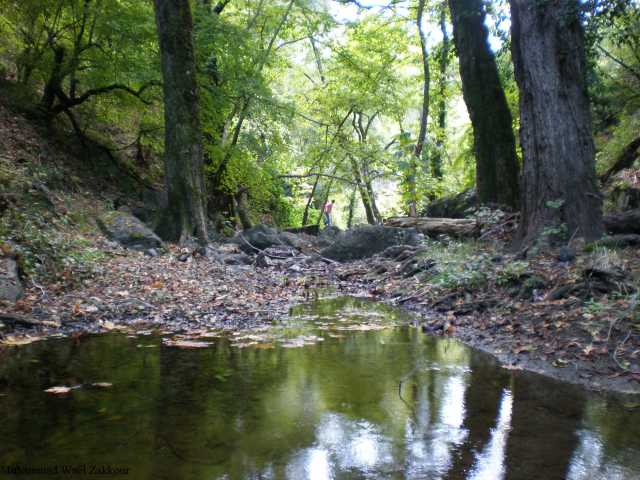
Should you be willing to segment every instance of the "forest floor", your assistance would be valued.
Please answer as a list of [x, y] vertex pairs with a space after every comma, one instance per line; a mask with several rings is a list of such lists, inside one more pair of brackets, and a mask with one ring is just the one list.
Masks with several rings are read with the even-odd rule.
[[[97, 229], [94, 217], [114, 208], [114, 201], [123, 189], [114, 182], [123, 173], [108, 159], [91, 158], [80, 162], [65, 139], [56, 143], [31, 121], [0, 106], [0, 131], [4, 132], [0, 152], [0, 258], [10, 252], [18, 256], [25, 287], [24, 296], [15, 303], [0, 303], [0, 342], [6, 349], [53, 336], [72, 336], [79, 341], [83, 335], [98, 332], [156, 330], [193, 338], [210, 329], [253, 330], [264, 327], [286, 316], [291, 306], [324, 295], [355, 295], [381, 300], [412, 312], [427, 334], [453, 336], [472, 346], [493, 353], [507, 368], [532, 370], [597, 389], [640, 393], [640, 328], [637, 287], [640, 276], [640, 250], [631, 248], [583, 250], [567, 257], [566, 252], [548, 251], [522, 258], [504, 252], [504, 232], [498, 231], [482, 241], [428, 240], [420, 247], [343, 264], [292, 258], [258, 265], [227, 265], [171, 245], [167, 254], [152, 258], [110, 242]], [[221, 243], [212, 247], [220, 256], [234, 255], [237, 245]]]
[[[193, 341], [213, 329], [250, 331], [267, 327], [286, 317], [291, 306], [325, 295], [352, 295], [380, 300], [412, 312], [427, 334], [452, 336], [496, 356], [506, 368], [530, 370], [596, 389], [640, 394], [640, 350], [636, 294], [615, 293], [582, 299], [583, 273], [594, 260], [616, 262], [627, 271], [640, 272], [640, 252], [629, 251], [586, 254], [569, 264], [548, 255], [529, 262], [496, 255], [493, 249], [474, 243], [448, 243], [429, 241], [413, 258], [435, 258], [431, 273], [409, 276], [397, 275], [407, 263], [379, 255], [371, 259], [342, 264], [321, 262], [275, 261], [263, 268], [252, 265], [223, 265], [201, 256], [183, 253], [181, 248], [172, 246], [167, 254], [154, 258], [122, 248], [97, 235], [92, 246], [103, 254], [77, 282], [63, 280], [45, 285], [31, 282], [24, 297], [12, 306], [5, 305], [2, 321], [14, 327], [1, 335], [4, 346], [17, 346], [47, 337], [64, 335], [80, 339], [84, 334], [114, 331], [132, 332], [154, 330]], [[218, 244], [213, 247], [220, 254], [232, 254], [238, 247], [232, 244]], [[568, 285], [579, 286], [562, 295]]]

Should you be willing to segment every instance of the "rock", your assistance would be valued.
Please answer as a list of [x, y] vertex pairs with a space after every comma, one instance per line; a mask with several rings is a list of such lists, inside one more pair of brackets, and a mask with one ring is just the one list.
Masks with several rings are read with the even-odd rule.
[[576, 252], [573, 248], [566, 246], [562, 246], [559, 250], [557, 258], [560, 262], [569, 262], [573, 261], [576, 257]]
[[302, 233], [313, 236], [318, 236], [319, 232], [319, 225], [315, 224], [313, 225], [307, 225], [300, 227], [293, 227], [284, 229], [284, 231], [289, 233], [300, 234]]
[[383, 251], [390, 246], [403, 244], [412, 245], [417, 245], [423, 238], [416, 230], [408, 228], [399, 228], [376, 225], [364, 225], [338, 234], [332, 244], [324, 249], [320, 252], [322, 256], [333, 260], [342, 261], [354, 260], [369, 257], [375, 254]]
[[256, 266], [256, 267], [263, 268], [267, 268], [273, 266], [273, 262], [268, 256], [263, 253], [260, 253], [257, 257], [255, 262]]
[[411, 249], [412, 247], [405, 245], [394, 245], [387, 248], [383, 251], [381, 255], [386, 258], [390, 258], [395, 259], [400, 255], [407, 251], [407, 249]]
[[275, 229], [262, 224], [260, 224], [238, 233], [231, 240], [231, 242], [239, 245], [240, 249], [246, 253], [251, 254], [255, 254], [259, 251], [275, 245], [282, 245], [283, 241], [280, 236], [278, 231]]
[[145, 255], [152, 257], [157, 257], [159, 256], [159, 252], [154, 248], [150, 248], [150, 249], [145, 250]]
[[417, 274], [421, 272], [425, 272], [430, 270], [437, 264], [434, 260], [429, 258], [419, 259], [412, 257], [402, 263], [397, 273], [403, 277], [408, 278]]
[[108, 238], [118, 242], [123, 246], [134, 250], [143, 251], [150, 249], [164, 250], [165, 246], [161, 239], [140, 220], [127, 212], [117, 211], [111, 211], [96, 219], [99, 227]]
[[445, 197], [432, 202], [425, 207], [421, 215], [429, 217], [446, 218], [463, 218], [477, 207], [477, 198], [475, 190], [471, 189], [453, 196]]
[[290, 232], [280, 232], [273, 228], [261, 224], [238, 233], [231, 241], [239, 246], [242, 251], [249, 254], [255, 254], [270, 248], [274, 248], [287, 250], [296, 249], [300, 250], [310, 246], [310, 242], [306, 241], [300, 236]]
[[23, 296], [23, 287], [19, 277], [19, 272], [17, 263], [15, 259], [9, 256], [0, 257], [0, 300], [15, 302]]
[[640, 234], [640, 209], [639, 209], [618, 213], [612, 213], [608, 215], [605, 215], [603, 219], [606, 231], [611, 234]]
[[253, 263], [253, 259], [250, 256], [243, 252], [229, 255], [223, 257], [223, 263], [226, 265], [249, 265]]
[[302, 238], [300, 236], [290, 232], [280, 232], [279, 237], [283, 243], [296, 249], [301, 250], [305, 249], [305, 248], [310, 246], [309, 242], [307, 242]]
[[336, 226], [326, 226], [320, 233], [318, 237], [318, 245], [321, 247], [327, 247], [331, 245], [342, 232], [340, 228]]
[[181, 253], [177, 258], [177, 260], [181, 262], [185, 262], [189, 259], [191, 255], [188, 253]]

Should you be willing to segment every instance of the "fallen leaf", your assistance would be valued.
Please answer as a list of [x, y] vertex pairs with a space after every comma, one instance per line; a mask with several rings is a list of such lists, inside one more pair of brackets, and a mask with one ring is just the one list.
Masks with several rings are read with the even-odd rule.
[[555, 367], [558, 368], [564, 368], [568, 366], [569, 364], [570, 363], [566, 360], [561, 358], [557, 359], [551, 364]]
[[56, 395], [64, 395], [69, 393], [74, 389], [79, 387], [58, 386], [54, 386], [44, 390], [47, 394], [48, 393]]
[[206, 342], [185, 340], [179, 340], [163, 339], [163, 346], [179, 348], [188, 349], [208, 348], [211, 344], [210, 342]]
[[10, 335], [0, 342], [0, 344], [7, 346], [21, 346], [26, 345], [32, 343], [41, 339], [40, 337], [28, 336], [14, 336]]

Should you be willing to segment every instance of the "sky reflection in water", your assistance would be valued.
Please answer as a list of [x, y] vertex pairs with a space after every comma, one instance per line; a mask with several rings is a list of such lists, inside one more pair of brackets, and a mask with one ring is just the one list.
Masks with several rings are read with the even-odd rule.
[[[2, 355], [0, 366], [0, 441], [0, 465], [64, 464], [91, 463], [129, 466], [131, 471], [127, 478], [190, 479], [373, 479], [382, 478], [500, 480], [545, 478], [628, 480], [640, 478], [640, 415], [607, 398], [585, 395], [582, 391], [535, 376], [501, 370], [486, 356], [470, 350], [453, 340], [429, 338], [415, 329], [405, 327], [363, 332], [345, 331], [331, 338], [325, 328], [312, 332], [326, 337], [323, 342], [301, 348], [283, 349], [234, 348], [227, 339], [218, 339], [210, 349], [191, 351], [162, 347], [159, 338], [143, 339], [156, 348], [138, 348], [142, 339], [116, 335], [97, 336], [77, 344], [66, 341], [44, 342]], [[383, 322], [403, 320], [401, 313], [362, 300], [339, 299], [297, 309], [295, 315], [325, 324], [370, 321]], [[68, 398], [54, 398], [42, 392], [51, 385], [106, 381], [115, 385], [107, 391], [76, 391]], [[299, 334], [303, 326], [293, 321], [286, 326]]]

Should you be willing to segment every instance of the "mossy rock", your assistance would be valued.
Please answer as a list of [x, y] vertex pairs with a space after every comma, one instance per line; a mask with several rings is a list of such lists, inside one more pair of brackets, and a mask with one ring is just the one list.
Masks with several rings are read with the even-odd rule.
[[161, 239], [140, 220], [127, 212], [119, 211], [112, 211], [104, 214], [96, 219], [98, 225], [102, 232], [110, 239], [119, 243], [125, 247], [140, 251], [145, 251], [149, 249], [163, 250], [165, 247]]

